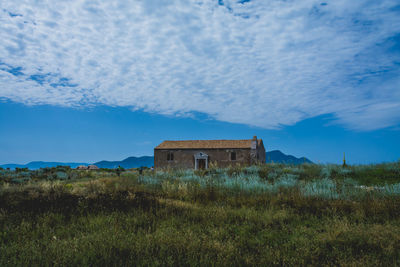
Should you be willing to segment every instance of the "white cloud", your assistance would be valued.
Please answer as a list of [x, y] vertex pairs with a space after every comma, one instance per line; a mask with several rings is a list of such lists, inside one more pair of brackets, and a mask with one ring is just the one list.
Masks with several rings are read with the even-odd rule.
[[351, 1], [339, 0], [326, 2], [310, 0], [296, 1], [274, 1], [254, 0], [247, 2], [224, 0], [222, 5], [216, 0], [197, 0], [87, 1], [81, 0], [48, 2], [23, 0], [2, 2], [0, 13], [0, 97], [27, 104], [47, 104], [68, 106], [103, 105], [124, 106], [162, 114], [189, 116], [198, 111], [218, 120], [270, 128], [293, 124], [304, 119], [324, 114], [334, 114], [339, 122], [353, 129], [370, 130], [397, 125], [400, 121], [400, 9], [393, 0], [371, 1]]

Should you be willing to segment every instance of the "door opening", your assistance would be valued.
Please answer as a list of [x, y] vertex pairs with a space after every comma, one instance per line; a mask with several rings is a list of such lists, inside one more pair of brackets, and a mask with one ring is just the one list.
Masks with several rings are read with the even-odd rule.
[[204, 159], [198, 159], [198, 169], [205, 169], [206, 167], [206, 160]]
[[200, 169], [208, 169], [208, 155], [202, 152], [200, 152], [194, 155], [195, 165], [195, 170]]

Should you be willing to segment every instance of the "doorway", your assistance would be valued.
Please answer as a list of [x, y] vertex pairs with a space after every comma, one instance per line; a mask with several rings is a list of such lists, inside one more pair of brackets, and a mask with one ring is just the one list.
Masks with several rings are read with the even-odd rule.
[[205, 169], [206, 167], [206, 160], [204, 159], [198, 159], [198, 169]]
[[194, 155], [195, 170], [200, 169], [208, 169], [208, 155], [202, 152], [199, 152]]

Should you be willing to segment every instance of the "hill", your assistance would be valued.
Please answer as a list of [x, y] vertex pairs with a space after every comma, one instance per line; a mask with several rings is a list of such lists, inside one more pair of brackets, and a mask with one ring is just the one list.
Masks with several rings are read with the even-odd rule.
[[[154, 166], [154, 156], [147, 156], [135, 157], [131, 156], [121, 161], [107, 161], [105, 160], [93, 163], [100, 168], [116, 168], [120, 166], [127, 169], [130, 168], [145, 167], [149, 167]], [[80, 165], [88, 165], [91, 163], [83, 163], [69, 162], [71, 163], [57, 162], [34, 161], [27, 164], [8, 164], [0, 165], [0, 167], [13, 169], [18, 168], [27, 168], [33, 170], [47, 167], [66, 166], [70, 166], [71, 168], [75, 168]], [[313, 162], [304, 157], [298, 158], [294, 156], [285, 154], [278, 150], [266, 152], [266, 163], [276, 162], [274, 163], [294, 164], [311, 163]]]
[[57, 162], [34, 161], [27, 164], [8, 164], [0, 165], [4, 169], [8, 168], [12, 169], [19, 168], [26, 168], [34, 170], [47, 167], [66, 166], [70, 166], [71, 168], [75, 168], [80, 165], [84, 165], [86, 166], [92, 164], [96, 165], [100, 168], [116, 168], [120, 166], [124, 168], [135, 168], [143, 166], [149, 167], [153, 166], [154, 162], [154, 157], [150, 156], [143, 156], [141, 157], [129, 157], [121, 161], [105, 161], [105, 160], [93, 163], [81, 163], [69, 162], [71, 163]]
[[148, 167], [150, 167], [154, 165], [154, 157], [150, 156], [144, 156], [140, 157], [129, 157], [121, 161], [100, 161], [93, 164], [97, 166], [100, 168], [116, 168], [120, 166], [124, 168], [135, 168], [143, 166]]
[[34, 170], [47, 167], [66, 166], [70, 166], [71, 168], [75, 168], [80, 165], [90, 165], [87, 163], [73, 163], [55, 162], [35, 161], [34, 161], [27, 164], [8, 164], [0, 165], [0, 167], [4, 168], [4, 169], [8, 168], [12, 169], [19, 168], [27, 168], [33, 170]]
[[298, 158], [294, 156], [290, 155], [287, 155], [283, 153], [279, 150], [276, 150], [272, 151], [266, 152], [266, 163], [270, 163], [272, 162], [276, 163], [293, 164], [312, 163], [314, 163], [308, 159], [304, 157]]

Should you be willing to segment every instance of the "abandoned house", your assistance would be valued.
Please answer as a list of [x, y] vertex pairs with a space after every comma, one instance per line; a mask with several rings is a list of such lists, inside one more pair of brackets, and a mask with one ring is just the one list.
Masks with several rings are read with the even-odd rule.
[[75, 169], [80, 170], [84, 170], [88, 169], [88, 167], [84, 165], [80, 165]]
[[253, 139], [243, 140], [195, 140], [173, 141], [164, 141], [154, 149], [154, 165], [156, 169], [167, 168], [167, 167], [176, 168], [207, 169], [211, 163], [215, 164], [220, 167], [227, 167], [231, 165], [241, 164], [242, 165], [249, 165], [257, 163], [265, 163], [265, 150], [262, 139], [258, 139], [255, 135]]
[[99, 170], [99, 169], [96, 165], [92, 165], [84, 166], [86, 165], [81, 165], [76, 168], [79, 170]]

